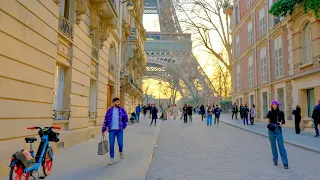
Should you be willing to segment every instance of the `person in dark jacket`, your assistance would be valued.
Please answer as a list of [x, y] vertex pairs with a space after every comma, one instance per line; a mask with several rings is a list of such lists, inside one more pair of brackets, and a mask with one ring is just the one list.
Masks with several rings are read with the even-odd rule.
[[288, 159], [286, 150], [284, 146], [284, 144], [282, 132], [282, 125], [285, 124], [285, 119], [284, 114], [279, 108], [279, 102], [275, 100], [271, 102], [271, 112], [270, 110], [266, 117], [270, 119], [269, 120], [270, 124], [267, 126], [271, 125], [276, 128], [272, 129], [268, 129], [269, 140], [271, 145], [271, 148], [273, 156], [273, 161], [275, 166], [278, 166], [278, 152], [277, 148], [276, 141], [278, 142], [278, 147], [281, 158], [285, 169], [288, 169]]
[[193, 108], [192, 106], [188, 105], [187, 108], [187, 112], [190, 124], [192, 122]]
[[232, 120], [234, 116], [234, 114], [236, 119], [237, 119], [238, 107], [236, 103], [234, 103], [232, 111]]
[[150, 109], [152, 109], [151, 113], [152, 117], [152, 122], [151, 120], [150, 127], [152, 124], [154, 120], [155, 127], [156, 125], [156, 121], [158, 118], [158, 108], [157, 110], [156, 105], [153, 105], [155, 106]]
[[202, 118], [202, 122], [204, 117], [204, 116], [206, 112], [204, 111], [206, 111], [204, 106], [203, 103], [200, 107], [200, 113]]
[[247, 104], [245, 104], [245, 105], [242, 109], [243, 121], [244, 125], [248, 125], [248, 121], [249, 107], [248, 109]]
[[188, 119], [187, 120], [188, 113], [188, 109], [187, 104], [185, 104], [182, 110], [183, 117], [184, 119], [184, 123], [187, 123]]
[[216, 108], [214, 109], [215, 119], [214, 120], [214, 124], [217, 124], [215, 123], [219, 124], [219, 121], [221, 110], [219, 107], [219, 105], [216, 105]]
[[301, 130], [300, 130], [301, 114], [301, 109], [299, 105], [297, 105], [295, 111], [294, 109], [292, 114], [294, 115], [295, 119], [295, 128], [296, 134], [300, 134]]
[[320, 99], [318, 102], [318, 105], [314, 107], [314, 108], [313, 112], [312, 117], [314, 120], [315, 129], [316, 133], [315, 137], [318, 137], [319, 135], [319, 131], [318, 126], [320, 123]]
[[243, 116], [243, 105], [241, 103], [239, 109], [241, 119], [245, 118]]

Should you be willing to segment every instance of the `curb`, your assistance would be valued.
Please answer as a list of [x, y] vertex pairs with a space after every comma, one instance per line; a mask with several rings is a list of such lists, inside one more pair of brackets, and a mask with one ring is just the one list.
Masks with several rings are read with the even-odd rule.
[[[161, 125], [160, 128], [160, 129], [155, 141], [154, 147], [151, 155], [149, 163], [148, 168], [146, 175], [145, 180], [147, 180], [149, 174], [152, 161], [153, 157], [156, 147], [158, 139], [160, 134], [161, 129]], [[162, 125], [162, 122], [161, 123]]]
[[[320, 150], [315, 149], [301, 145], [298, 144], [290, 141], [284, 140], [285, 143], [299, 148], [304, 149], [308, 151], [309, 151], [320, 154]], [[252, 130], [249, 130], [245, 128], [243, 128], [239, 126], [235, 125], [231, 123], [226, 122], [222, 120], [220, 120], [222, 123], [235, 127], [239, 129], [245, 130], [245, 131], [253, 133], [264, 137], [268, 138], [268, 135], [267, 135], [260, 133], [257, 132]]]

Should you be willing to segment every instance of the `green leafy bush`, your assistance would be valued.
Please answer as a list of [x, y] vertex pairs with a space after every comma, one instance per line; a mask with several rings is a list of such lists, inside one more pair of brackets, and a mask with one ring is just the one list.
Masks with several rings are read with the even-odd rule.
[[279, 0], [274, 3], [269, 11], [269, 13], [273, 15], [278, 17], [283, 16], [285, 16], [289, 14], [292, 14], [296, 7], [301, 4], [303, 5], [305, 13], [306, 13], [310, 10], [313, 11], [317, 19], [319, 18], [320, 2], [320, 0]]

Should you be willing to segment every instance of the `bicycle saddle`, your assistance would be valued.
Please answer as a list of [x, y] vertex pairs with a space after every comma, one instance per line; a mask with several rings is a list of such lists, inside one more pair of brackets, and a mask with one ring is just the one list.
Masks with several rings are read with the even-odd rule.
[[29, 137], [25, 138], [26, 143], [33, 143], [38, 140], [36, 139], [38, 138], [32, 137], [27, 138]]

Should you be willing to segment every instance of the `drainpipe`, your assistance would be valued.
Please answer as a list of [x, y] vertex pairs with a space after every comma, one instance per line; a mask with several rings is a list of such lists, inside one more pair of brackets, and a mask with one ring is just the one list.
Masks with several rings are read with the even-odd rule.
[[[254, 9], [253, 14], [253, 31], [254, 29], [253, 40], [255, 41], [254, 44], [254, 52], [253, 50], [254, 54], [254, 64], [255, 68], [254, 72], [255, 82], [255, 101], [256, 107], [257, 109], [258, 95], [259, 97], [258, 90], [258, 76], [257, 69], [260, 67], [257, 67], [257, 60], [258, 62], [257, 55], [258, 53], [256, 41], [257, 33], [256, 27], [257, 29], [256, 21], [257, 23], [256, 18], [256, 12]], [[260, 113], [261, 111], [261, 106], [260, 108]], [[260, 103], [261, 105], [261, 102]], [[258, 118], [257, 119], [258, 121]]]

